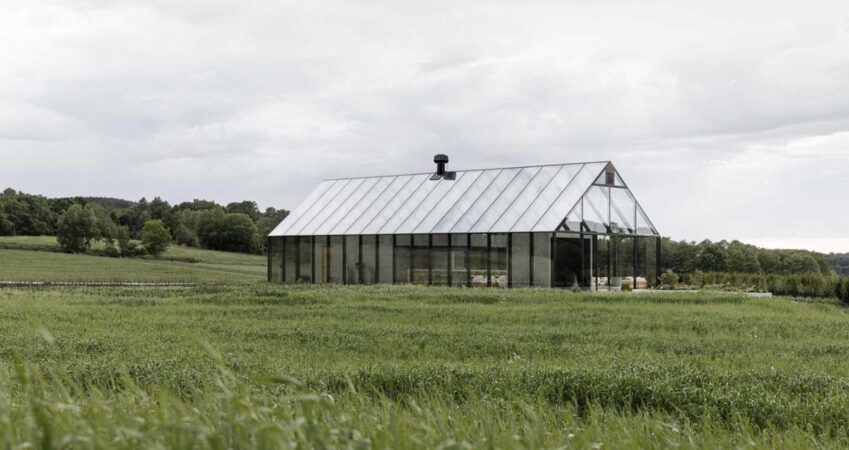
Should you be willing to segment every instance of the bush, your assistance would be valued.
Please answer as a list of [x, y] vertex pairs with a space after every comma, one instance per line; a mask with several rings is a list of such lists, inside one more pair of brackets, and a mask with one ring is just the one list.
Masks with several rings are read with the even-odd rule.
[[660, 276], [660, 281], [662, 289], [675, 289], [678, 285], [679, 281], [679, 277], [676, 273], [669, 269]]
[[78, 253], [83, 252], [90, 247], [92, 240], [96, 239], [99, 235], [99, 230], [97, 217], [90, 206], [82, 206], [78, 204], [74, 204], [67, 209], [60, 218], [57, 233], [57, 240], [63, 251], [71, 253]]
[[844, 305], [849, 305], [849, 277], [840, 277], [838, 281], [838, 287], [837, 291], [838, 297]]
[[171, 242], [171, 235], [164, 223], [160, 220], [151, 220], [146, 222], [145, 223], [142, 232], [142, 242], [147, 252], [157, 258], [167, 249]]

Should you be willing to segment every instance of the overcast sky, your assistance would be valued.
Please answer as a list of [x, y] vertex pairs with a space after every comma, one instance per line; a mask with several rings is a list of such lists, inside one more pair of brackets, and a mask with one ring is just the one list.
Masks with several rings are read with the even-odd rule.
[[0, 7], [0, 185], [49, 196], [98, 195], [135, 199], [159, 195], [173, 203], [198, 198], [227, 202], [251, 198], [261, 205], [292, 209], [322, 178], [430, 171], [433, 153], [448, 153], [454, 169], [611, 159], [661, 232], [677, 239], [737, 239], [766, 246], [849, 252], [849, 1], [668, 1], [386, 1], [174, 0], [2, 0]]

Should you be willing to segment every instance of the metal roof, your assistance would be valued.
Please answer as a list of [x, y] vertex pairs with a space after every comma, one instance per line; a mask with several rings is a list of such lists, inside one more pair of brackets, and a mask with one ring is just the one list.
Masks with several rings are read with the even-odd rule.
[[455, 180], [430, 180], [432, 173], [323, 180], [289, 215], [270, 235], [277, 236], [409, 234], [454, 233], [551, 232], [555, 231], [605, 169], [609, 162], [582, 163], [457, 171]]

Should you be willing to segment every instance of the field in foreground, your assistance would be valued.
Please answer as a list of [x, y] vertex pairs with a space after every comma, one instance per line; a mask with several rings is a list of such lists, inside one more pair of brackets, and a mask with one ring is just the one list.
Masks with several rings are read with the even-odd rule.
[[276, 287], [260, 283], [240, 286], [202, 286], [187, 288], [144, 288], [0, 289], [0, 390], [0, 438], [5, 446], [130, 448], [135, 447], [280, 448], [298, 444], [303, 447], [479, 448], [842, 447], [849, 445], [849, 314], [835, 305], [799, 303], [786, 299], [749, 299], [731, 294], [575, 294], [552, 290], [468, 290], [408, 287]]

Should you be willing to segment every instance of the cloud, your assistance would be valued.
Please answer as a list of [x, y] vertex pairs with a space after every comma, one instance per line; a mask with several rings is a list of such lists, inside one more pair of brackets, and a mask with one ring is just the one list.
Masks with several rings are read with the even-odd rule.
[[133, 197], [160, 195], [176, 202], [201, 196], [227, 202], [251, 197], [266, 205], [291, 208], [322, 178], [430, 170], [432, 153], [448, 152], [456, 169], [584, 160], [613, 159], [658, 227], [675, 238], [760, 239], [770, 242], [838, 242], [847, 233], [849, 214], [836, 208], [849, 184], [841, 169], [849, 166], [849, 7], [840, 2], [712, 2], [708, 4], [665, 1], [629, 2], [428, 2], [250, 1], [105, 0], [36, 2], [8, 0], [0, 10], [0, 183], [50, 195], [94, 194]]

